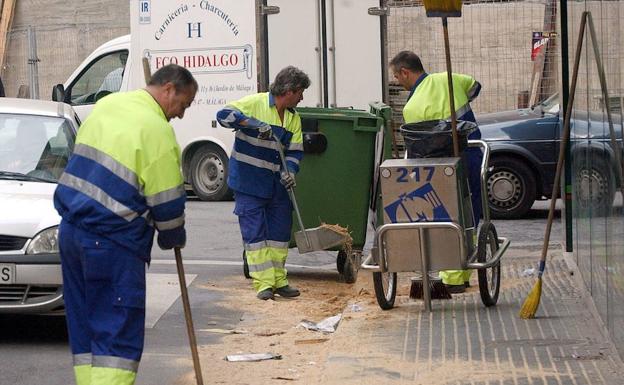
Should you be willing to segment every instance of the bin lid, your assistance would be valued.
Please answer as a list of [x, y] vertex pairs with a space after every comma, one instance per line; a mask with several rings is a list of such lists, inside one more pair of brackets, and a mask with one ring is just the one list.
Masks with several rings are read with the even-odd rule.
[[380, 117], [363, 110], [350, 109], [346, 108], [328, 108], [306, 107], [296, 108], [302, 119], [312, 119], [322, 121], [351, 121], [353, 126], [353, 130], [358, 131], [378, 132], [383, 123], [383, 119]]

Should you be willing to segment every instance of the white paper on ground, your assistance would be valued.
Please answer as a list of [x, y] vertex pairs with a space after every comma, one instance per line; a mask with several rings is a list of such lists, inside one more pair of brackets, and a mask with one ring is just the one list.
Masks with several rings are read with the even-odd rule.
[[335, 332], [343, 314], [340, 313], [334, 316], [329, 317], [317, 323], [312, 322], [307, 320], [302, 320], [299, 325], [309, 330], [318, 331], [329, 333]]
[[272, 353], [251, 353], [247, 354], [228, 355], [225, 357], [226, 361], [235, 362], [249, 362], [265, 360], [276, 359], [281, 359], [282, 357], [281, 355]]

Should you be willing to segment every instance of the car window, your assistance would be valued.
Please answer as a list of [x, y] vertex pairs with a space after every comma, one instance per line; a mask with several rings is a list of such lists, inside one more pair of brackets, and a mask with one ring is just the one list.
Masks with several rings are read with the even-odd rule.
[[107, 54], [98, 58], [88, 66], [88, 68], [65, 90], [71, 104], [76, 105], [92, 104], [106, 95], [120, 90], [128, 54], [128, 50], [123, 50]]
[[75, 138], [69, 122], [63, 118], [32, 115], [6, 114], [0, 114], [0, 171], [4, 172], [24, 174], [51, 181], [57, 181], [64, 169], [74, 146]]

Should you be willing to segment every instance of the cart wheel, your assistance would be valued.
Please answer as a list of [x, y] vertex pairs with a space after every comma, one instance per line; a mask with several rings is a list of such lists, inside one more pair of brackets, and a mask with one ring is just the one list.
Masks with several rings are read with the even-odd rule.
[[[495, 305], [498, 299], [500, 286], [500, 262], [493, 267], [486, 269], [478, 269], [478, 276], [480, 293], [483, 304], [487, 307]], [[499, 247], [497, 234], [494, 225], [490, 222], [484, 222], [479, 231], [477, 250], [477, 258], [478, 262], [486, 262], [492, 259]]]
[[251, 279], [252, 277], [250, 276], [248, 263], [245, 251], [244, 250], [242, 255], [243, 261], [243, 269], [244, 275], [247, 279]]
[[388, 310], [393, 308], [396, 296], [397, 278], [397, 272], [392, 273], [388, 272], [384, 273], [380, 272], [375, 272], [373, 275], [374, 287], [377, 301], [382, 310]]
[[347, 259], [347, 256], [345, 252], [341, 250], [341, 251], [338, 252], [336, 262], [337, 270], [342, 276], [344, 273], [344, 266]]
[[[345, 282], [351, 284], [356, 282], [358, 273], [359, 267], [361, 263], [361, 251], [353, 250], [349, 255], [341, 251], [338, 256], [340, 259], [340, 253], [343, 253], [344, 257], [344, 261], [341, 274], [344, 278]], [[340, 273], [340, 267], [339, 270]]]

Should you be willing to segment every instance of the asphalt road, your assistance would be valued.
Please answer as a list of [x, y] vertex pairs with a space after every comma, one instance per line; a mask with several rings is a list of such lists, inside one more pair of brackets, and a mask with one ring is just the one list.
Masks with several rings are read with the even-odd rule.
[[[232, 214], [233, 202], [201, 202], [190, 199], [187, 212], [188, 245], [183, 251], [186, 273], [191, 281], [190, 295], [195, 323], [217, 328], [235, 328], [245, 309], [236, 310], [215, 306], [215, 302], [222, 296], [221, 292], [204, 288], [214, 285], [227, 288], [228, 277], [242, 273], [241, 255], [242, 247], [236, 217]], [[0, 315], [0, 361], [2, 365], [0, 384], [25, 384], [67, 385], [73, 383], [72, 363], [63, 316], [14, 316]], [[173, 384], [177, 378], [190, 369], [191, 365], [181, 301], [177, 296], [179, 290], [173, 253], [155, 250], [149, 271], [154, 283], [149, 294], [157, 310], [152, 312], [153, 326], [147, 329], [145, 350], [140, 369], [137, 385]], [[513, 241], [510, 256], [540, 249], [548, 209], [547, 202], [538, 202], [525, 220], [494, 221], [499, 235], [508, 237]], [[289, 259], [289, 264], [335, 269], [335, 253], [322, 252], [302, 257], [292, 250]], [[199, 345], [214, 343], [220, 336], [210, 333], [197, 333]], [[554, 226], [551, 242], [556, 243], [562, 239], [561, 226], [558, 221]]]

